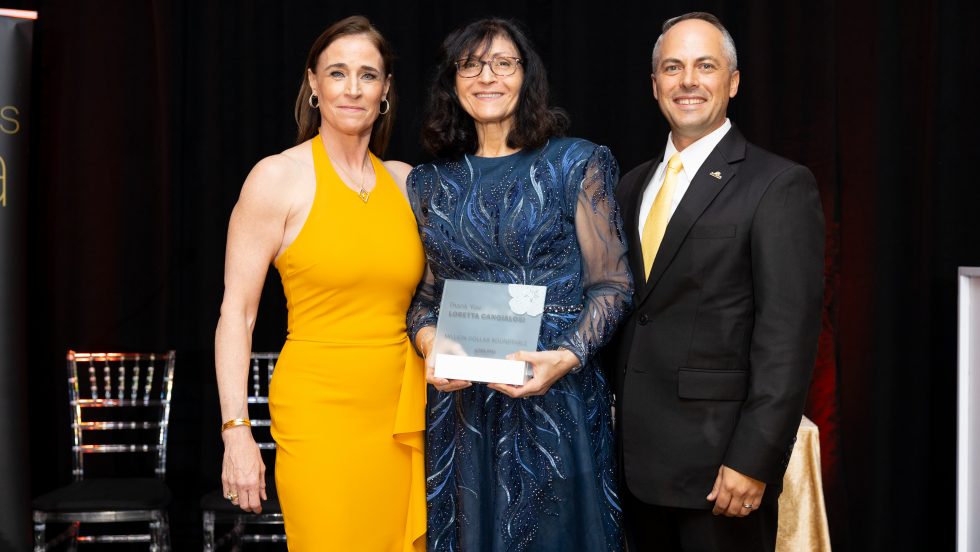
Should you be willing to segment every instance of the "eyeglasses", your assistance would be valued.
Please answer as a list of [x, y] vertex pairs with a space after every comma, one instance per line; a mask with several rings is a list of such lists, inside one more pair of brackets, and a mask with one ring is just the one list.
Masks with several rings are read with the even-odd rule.
[[467, 58], [459, 60], [455, 62], [457, 74], [461, 77], [466, 78], [471, 78], [479, 76], [482, 73], [484, 64], [488, 65], [492, 73], [498, 76], [508, 76], [512, 75], [516, 72], [517, 68], [522, 62], [520, 58], [504, 56], [497, 56], [488, 61], [485, 61], [474, 58]]

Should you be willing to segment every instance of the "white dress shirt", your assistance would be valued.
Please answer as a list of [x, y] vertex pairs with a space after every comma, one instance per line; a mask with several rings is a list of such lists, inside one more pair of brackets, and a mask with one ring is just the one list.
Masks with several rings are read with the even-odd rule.
[[[687, 190], [693, 177], [710, 154], [732, 126], [730, 120], [726, 118], [722, 126], [688, 146], [680, 154], [683, 167], [677, 176], [669, 212], [671, 217]], [[639, 234], [642, 235], [647, 218], [665, 178], [667, 162], [673, 154], [677, 151], [672, 140], [672, 134], [669, 134], [663, 159], [650, 181], [644, 189], [638, 213], [639, 221]]]

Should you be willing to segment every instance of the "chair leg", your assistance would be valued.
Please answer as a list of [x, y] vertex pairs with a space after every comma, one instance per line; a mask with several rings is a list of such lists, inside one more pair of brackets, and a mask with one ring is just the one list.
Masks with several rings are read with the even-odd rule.
[[33, 511], [34, 528], [34, 541], [33, 552], [44, 552], [48, 550], [57, 548], [60, 544], [67, 540], [69, 541], [68, 550], [74, 551], [77, 550], [77, 539], [79, 534], [80, 524], [79, 522], [70, 523], [67, 528], [48, 541], [46, 533], [46, 523], [47, 517], [44, 512]]
[[170, 552], [171, 548], [169, 528], [169, 519], [167, 513], [163, 511], [161, 520], [162, 524], [161, 531], [161, 544], [164, 552]]
[[215, 519], [215, 515], [214, 511], [207, 510], [204, 511], [202, 516], [203, 526], [204, 544], [203, 548], [204, 552], [214, 552], [214, 539]]
[[244, 520], [241, 516], [237, 516], [231, 534], [233, 538], [231, 552], [240, 552], [242, 546], [242, 542], [241, 538], [244, 532], [245, 526]]
[[69, 535], [70, 539], [68, 549], [69, 552], [77, 552], [78, 544], [78, 537], [80, 533], [80, 522], [73, 522], [69, 530]]
[[155, 511], [153, 519], [149, 523], [151, 542], [149, 548], [150, 552], [161, 552], [161, 523], [159, 519], [159, 516]]
[[36, 511], [33, 513], [34, 523], [34, 552], [45, 552], [45, 539], [46, 523], [43, 514]]

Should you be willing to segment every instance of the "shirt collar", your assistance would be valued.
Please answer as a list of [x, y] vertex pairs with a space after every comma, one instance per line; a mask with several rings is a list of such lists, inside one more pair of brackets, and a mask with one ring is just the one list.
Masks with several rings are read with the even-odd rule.
[[[706, 159], [732, 127], [731, 121], [727, 117], [723, 124], [717, 129], [697, 140], [680, 152], [681, 159], [683, 166], [683, 171], [688, 180], [692, 179]], [[673, 143], [671, 132], [668, 136], [664, 157], [664, 163], [677, 151]]]

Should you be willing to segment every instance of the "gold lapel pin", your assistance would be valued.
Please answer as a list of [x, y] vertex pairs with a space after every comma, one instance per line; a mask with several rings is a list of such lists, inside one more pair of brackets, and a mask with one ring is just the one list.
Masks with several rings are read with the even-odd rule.
[[713, 171], [715, 172], [710, 172], [709, 175], [719, 180], [722, 178], [721, 172], [719, 171]]

